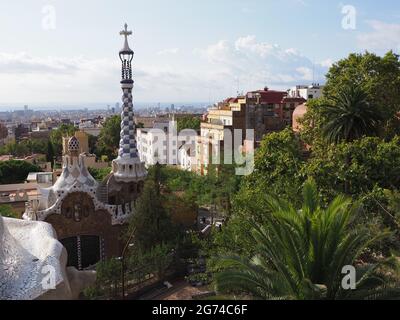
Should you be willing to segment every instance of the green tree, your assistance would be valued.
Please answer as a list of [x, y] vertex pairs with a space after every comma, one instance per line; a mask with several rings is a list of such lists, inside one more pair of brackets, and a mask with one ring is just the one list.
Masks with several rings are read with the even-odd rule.
[[23, 183], [27, 177], [30, 172], [39, 172], [41, 171], [40, 167], [24, 161], [11, 160], [9, 161], [0, 162], [0, 184], [10, 184]]
[[33, 140], [23, 140], [17, 143], [15, 142], [11, 142], [7, 144], [0, 149], [0, 154], [7, 154], [12, 155], [16, 157], [23, 157], [28, 156], [34, 154], [47, 154], [47, 142], [45, 139], [41, 139], [37, 140], [35, 139]]
[[378, 134], [379, 124], [382, 119], [377, 108], [369, 102], [366, 92], [360, 87], [352, 85], [340, 88], [336, 96], [331, 97], [327, 96], [327, 104], [323, 106], [323, 114], [325, 122], [322, 126], [322, 133], [325, 139], [330, 143], [338, 143], [342, 141], [349, 142], [364, 136], [372, 136]]
[[105, 261], [99, 262], [96, 266], [96, 283], [85, 295], [92, 298], [96, 298], [105, 295], [109, 297], [115, 297], [119, 295], [119, 289], [121, 277], [121, 262], [114, 258]]
[[341, 88], [347, 85], [355, 85], [360, 86], [369, 96], [371, 105], [376, 106], [384, 121], [384, 125], [381, 132], [384, 136], [392, 137], [396, 134], [400, 134], [399, 127], [399, 121], [396, 115], [399, 110], [400, 100], [400, 56], [390, 51], [382, 57], [368, 52], [361, 54], [352, 54], [347, 58], [340, 61], [333, 65], [327, 75], [327, 81], [324, 92], [327, 96], [335, 96], [337, 91]]
[[397, 115], [400, 103], [400, 60], [398, 55], [391, 52], [382, 57], [367, 52], [362, 54], [351, 54], [346, 58], [339, 61], [332, 66], [326, 76], [327, 80], [324, 90], [324, 94], [325, 98], [317, 99], [307, 102], [307, 113], [301, 122], [303, 126], [302, 137], [307, 144], [313, 147], [319, 144], [323, 135], [322, 128], [325, 123], [324, 112], [324, 106], [332, 103], [327, 101], [327, 99], [338, 99], [339, 93], [348, 87], [357, 87], [366, 94], [369, 105], [374, 107], [375, 112], [381, 119], [382, 124], [379, 133], [381, 137], [389, 139], [393, 138], [396, 134], [400, 134], [400, 121]]
[[141, 195], [137, 201], [135, 208], [135, 213], [130, 220], [128, 234], [133, 232], [135, 245], [138, 248], [145, 251], [163, 243], [167, 243], [174, 240], [177, 234], [169, 216], [163, 205], [163, 200], [162, 195], [158, 192], [158, 188], [153, 180], [148, 180], [145, 184]]
[[63, 144], [62, 138], [65, 137], [70, 137], [74, 135], [76, 130], [76, 129], [73, 125], [69, 124], [69, 125], [65, 124], [61, 124], [58, 129], [52, 130], [50, 136], [50, 140], [53, 146], [53, 148], [55, 156], [60, 156], [62, 155], [63, 147], [62, 142]]
[[96, 169], [98, 168], [88, 168], [89, 172], [98, 182], [102, 182], [111, 172], [113, 170], [109, 167], [105, 167], [107, 168]]
[[163, 279], [167, 270], [171, 265], [173, 261], [173, 254], [174, 252], [171, 247], [163, 243], [157, 245], [151, 249], [148, 253], [148, 259], [150, 264], [158, 279]]
[[[303, 176], [312, 177], [316, 182], [321, 194], [327, 201], [331, 200], [345, 189], [345, 184], [348, 184], [347, 192], [358, 199], [367, 193], [372, 192], [375, 186], [385, 189], [391, 190], [400, 188], [400, 136], [388, 141], [373, 137], [366, 137], [350, 143], [341, 143], [337, 145], [332, 145], [328, 147], [315, 149], [310, 158], [303, 167]], [[350, 157], [351, 162], [347, 161]]]
[[12, 205], [0, 205], [0, 216], [4, 217], [13, 218], [18, 218], [18, 216], [16, 212], [15, 212], [11, 206]]
[[[250, 260], [238, 256], [222, 259], [219, 264], [224, 270], [215, 276], [216, 289], [220, 292], [228, 292], [250, 293], [254, 298], [267, 299], [368, 299], [392, 298], [400, 296], [399, 284], [392, 279], [389, 272], [398, 268], [395, 258], [378, 262], [374, 264], [362, 264], [357, 261], [363, 251], [376, 241], [389, 235], [383, 232], [373, 239], [365, 229], [353, 227], [360, 208], [359, 204], [352, 204], [351, 200], [339, 195], [327, 208], [320, 206], [316, 186], [311, 182], [307, 182], [303, 190], [303, 205], [298, 209], [291, 203], [275, 196], [267, 196], [269, 211], [264, 214], [264, 223], [254, 222], [251, 234], [257, 249], [256, 254]], [[357, 271], [356, 290], [343, 290], [342, 285], [342, 270], [344, 266], [354, 266]]]
[[54, 164], [55, 152], [54, 154], [54, 149], [53, 145], [50, 140], [49, 140], [47, 144], [47, 149], [46, 158], [47, 162], [51, 162], [52, 168]]
[[121, 118], [118, 114], [107, 119], [103, 126], [103, 127], [98, 138], [96, 154], [100, 157], [105, 154], [109, 159], [113, 159], [117, 156], [120, 138], [121, 124]]
[[324, 94], [328, 96], [337, 96], [338, 91], [347, 86], [359, 86], [367, 93], [371, 100], [370, 103], [378, 108], [379, 113], [387, 120], [392, 120], [394, 115], [399, 111], [400, 99], [400, 56], [390, 51], [382, 57], [376, 55], [368, 52], [361, 54], [351, 54], [346, 58], [339, 61], [332, 66], [326, 76], [327, 80], [324, 90]]
[[282, 131], [266, 135], [262, 141], [260, 146], [255, 155], [255, 165], [254, 172], [250, 175], [244, 178], [238, 196], [238, 200], [245, 202], [251, 201], [250, 199], [256, 198], [267, 191], [276, 193], [283, 197], [288, 198], [294, 201], [299, 195], [304, 179], [301, 168], [304, 164], [303, 151], [303, 147], [300, 140], [289, 128]]
[[179, 132], [185, 129], [192, 129], [197, 131], [200, 130], [201, 119], [198, 117], [184, 116], [186, 117], [178, 118], [177, 121], [177, 131]]
[[88, 134], [88, 139], [89, 153], [93, 154], [97, 154], [97, 149], [98, 137]]

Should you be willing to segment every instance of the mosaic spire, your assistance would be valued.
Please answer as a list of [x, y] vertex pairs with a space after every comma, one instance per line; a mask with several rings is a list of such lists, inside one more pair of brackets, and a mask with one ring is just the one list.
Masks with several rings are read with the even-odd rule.
[[128, 27], [125, 23], [124, 30], [119, 33], [125, 37], [123, 48], [120, 50], [119, 55], [122, 65], [121, 72], [121, 87], [123, 92], [122, 101], [123, 102], [121, 116], [121, 127], [119, 151], [119, 157], [113, 163], [113, 171], [116, 178], [126, 181], [139, 180], [143, 179], [147, 174], [143, 164], [140, 160], [137, 148], [136, 135], [136, 129], [134, 120], [133, 101], [132, 91], [134, 82], [132, 79], [132, 62], [134, 53], [130, 48], [128, 42], [128, 36], [132, 35], [132, 31], [128, 31]]
[[122, 67], [121, 71], [122, 77], [121, 83], [123, 92], [122, 100], [123, 102], [121, 116], [121, 134], [119, 156], [125, 158], [134, 158], [138, 157], [137, 145], [135, 135], [135, 129], [133, 106], [133, 98], [132, 91], [133, 87], [132, 72], [132, 62], [134, 53], [130, 48], [128, 42], [128, 36], [132, 35], [132, 31], [128, 31], [127, 24], [125, 24], [125, 29], [119, 33], [125, 37], [124, 47], [119, 54], [122, 63]]
[[123, 91], [123, 103], [121, 117], [121, 137], [120, 141], [119, 156], [123, 158], [138, 158], [138, 153], [135, 134], [136, 127], [135, 129], [133, 106], [131, 90], [124, 88]]

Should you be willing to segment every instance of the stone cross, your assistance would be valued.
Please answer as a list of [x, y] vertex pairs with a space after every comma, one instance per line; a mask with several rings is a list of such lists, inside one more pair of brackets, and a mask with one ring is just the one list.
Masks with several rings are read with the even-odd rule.
[[121, 35], [125, 36], [125, 41], [127, 41], [127, 37], [131, 35], [132, 35], [132, 31], [128, 31], [128, 25], [125, 23], [124, 27], [126, 28], [124, 30], [120, 32], [120, 36]]

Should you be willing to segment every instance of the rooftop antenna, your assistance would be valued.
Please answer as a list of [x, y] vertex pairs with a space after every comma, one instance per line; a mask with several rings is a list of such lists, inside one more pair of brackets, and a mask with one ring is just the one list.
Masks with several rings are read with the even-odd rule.
[[312, 85], [314, 85], [315, 81], [315, 57], [312, 62], [313, 66], [313, 78]]

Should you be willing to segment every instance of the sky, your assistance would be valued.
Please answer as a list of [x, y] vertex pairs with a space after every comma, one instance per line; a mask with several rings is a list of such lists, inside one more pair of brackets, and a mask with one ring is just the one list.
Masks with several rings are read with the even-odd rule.
[[134, 66], [135, 98], [137, 102], [214, 102], [241, 92], [268, 87], [272, 89], [287, 89], [297, 84], [323, 83], [325, 75], [332, 63], [345, 57], [352, 52], [370, 51], [381, 55], [389, 50], [400, 51], [400, 2], [396, 0], [350, 0], [346, 2], [331, 0], [204, 0], [200, 1], [178, 0], [17, 0], [1, 0], [0, 5], [0, 109], [19, 104], [37, 105], [98, 103], [118, 101], [121, 97], [119, 52], [124, 42], [119, 33], [126, 21], [134, 34], [130, 39], [130, 46], [135, 52]]

